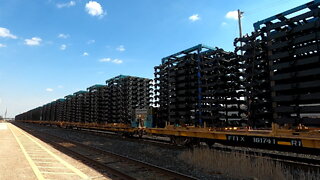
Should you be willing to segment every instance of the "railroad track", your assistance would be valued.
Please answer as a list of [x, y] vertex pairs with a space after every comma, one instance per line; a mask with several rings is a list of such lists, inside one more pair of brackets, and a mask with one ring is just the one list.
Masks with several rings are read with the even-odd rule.
[[[265, 152], [245, 149], [247, 150], [236, 149], [232, 147], [221, 145], [223, 146], [213, 146], [209, 148], [219, 151], [228, 152], [236, 152], [249, 155], [251, 156], [268, 158], [277, 161], [285, 163], [294, 165], [307, 166], [312, 166], [316, 168], [320, 168], [320, 159], [316, 159], [301, 157], [280, 154], [279, 150], [278, 153], [274, 152], [270, 152], [270, 150], [266, 150]], [[174, 149], [185, 149], [188, 147], [174, 145], [170, 143], [170, 140], [166, 140], [149, 137], [137, 138], [139, 137], [134, 137], [132, 138], [127, 138], [128, 141], [133, 141], [137, 142], [137, 141], [153, 145], [155, 145], [166, 148]], [[99, 135], [105, 135], [110, 138], [111, 138], [111, 136], [115, 137], [119, 137], [116, 135], [118, 134], [106, 133], [102, 131], [98, 131], [87, 129], [78, 129], [72, 131], [79, 131], [90, 134]], [[203, 147], [207, 145], [199, 145]], [[283, 151], [280, 152], [283, 153]]]
[[[157, 138], [147, 137], [145, 136], [142, 138], [134, 136], [130, 137], [125, 139], [133, 142], [143, 142], [147, 144], [155, 145], [166, 148], [173, 149], [186, 149], [189, 147], [183, 146], [179, 146], [175, 145], [170, 142], [170, 139], [166, 140]], [[97, 130], [81, 128], [77, 129], [71, 129], [69, 130], [78, 132], [81, 131], [81, 133], [86, 133], [91, 135], [93, 134], [99, 136], [104, 136], [110, 138], [114, 138], [123, 139], [122, 137], [115, 133]]]
[[[289, 151], [287, 156], [283, 152], [258, 149], [251, 148], [247, 149], [242, 149], [238, 147], [227, 146], [223, 145], [221, 146], [217, 145], [210, 148], [217, 151], [226, 152], [236, 152], [247, 155], [251, 157], [259, 158], [263, 158], [283, 163], [291, 167], [296, 167], [318, 171], [320, 167], [320, 159], [315, 159], [304, 157], [299, 157], [291, 155]], [[158, 146], [163, 148], [178, 149], [186, 149], [186, 147], [178, 146], [170, 144], [170, 140], [166, 141], [162, 139], [161, 140], [154, 138], [149, 137], [147, 138], [127, 138], [126, 141], [130, 141], [143, 143]], [[81, 128], [76, 130], [70, 130], [76, 132], [89, 134], [99, 136], [103, 135], [109, 138], [117, 138], [120, 140], [124, 139], [118, 136], [120, 135], [101, 132], [100, 131], [88, 130], [83, 131]], [[204, 147], [207, 146], [203, 144], [199, 147]]]
[[73, 141], [40, 131], [35, 130], [34, 128], [30, 129], [25, 126], [23, 126], [19, 123], [17, 126], [41, 139], [41, 140], [50, 144], [61, 151], [89, 165], [99, 171], [105, 174], [113, 179], [126, 179], [130, 180], [135, 179], [160, 179], [158, 180], [167, 179], [177, 180], [180, 179], [196, 179], [193, 177], [189, 176], [147, 163], [140, 161], [127, 157], [110, 152], [106, 150], [94, 147], [88, 145]]
[[289, 164], [295, 165], [312, 167], [316, 168], [320, 168], [320, 160], [318, 159], [314, 159], [301, 157], [286, 155], [259, 151], [260, 152], [255, 151], [251, 151], [245, 150], [236, 149], [228, 147], [213, 147], [211, 148], [219, 151], [230, 152], [236, 152], [246, 154], [251, 156], [268, 158], [273, 160]]
[[[262, 158], [266, 158], [271, 160], [280, 162], [295, 166], [318, 168], [320, 168], [320, 159], [316, 159], [286, 155], [282, 154], [285, 151], [280, 151], [276, 152], [268, 150], [268, 149], [264, 151], [266, 152], [258, 151], [257, 151], [253, 149], [249, 150], [248, 149], [244, 150], [237, 148], [221, 145], [223, 146], [214, 146], [210, 147], [211, 149], [224, 152], [236, 152], [249, 155], [252, 157]], [[128, 141], [142, 142], [148, 144], [155, 145], [166, 148], [175, 149], [185, 149], [188, 147], [174, 145], [170, 143], [170, 140], [166, 140], [149, 137], [137, 138], [139, 137], [130, 137], [132, 138], [127, 138]], [[102, 131], [98, 131], [90, 129], [85, 129], [79, 128], [81, 129], [71, 130], [80, 132], [85, 133], [97, 135], [104, 135], [110, 138], [113, 136], [112, 138], [116, 137], [118, 138], [120, 137], [116, 134], [112, 133], [107, 133]], [[207, 145], [200, 145], [200, 147], [204, 147]]]

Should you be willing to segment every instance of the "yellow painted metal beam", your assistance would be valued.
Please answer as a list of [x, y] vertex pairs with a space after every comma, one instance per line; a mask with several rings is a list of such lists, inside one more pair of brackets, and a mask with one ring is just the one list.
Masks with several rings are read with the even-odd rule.
[[282, 139], [301, 140], [302, 144], [302, 147], [311, 148], [315, 148], [320, 149], [320, 131], [313, 129], [314, 130], [297, 131], [285, 129], [277, 129], [276, 131], [266, 130], [253, 130], [242, 128], [244, 129], [235, 129], [231, 128], [227, 129], [212, 129], [208, 128], [186, 127], [177, 127], [169, 126], [165, 128], [133, 128], [126, 124], [117, 123], [105, 124], [91, 123], [69, 122], [40, 121], [24, 121], [27, 122], [43, 124], [49, 124], [65, 126], [71, 126], [76, 127], [93, 129], [110, 131], [115, 132], [126, 132], [133, 133], [143, 131], [150, 134], [173, 136], [192, 137], [197, 138], [219, 140], [227, 140], [227, 135], [242, 136], [256, 137], [269, 138], [281, 138], [277, 141], [277, 145], [286, 146], [295, 146], [289, 141], [280, 140]]
[[291, 142], [283, 141], [278, 141], [278, 144], [281, 145], [291, 146]]

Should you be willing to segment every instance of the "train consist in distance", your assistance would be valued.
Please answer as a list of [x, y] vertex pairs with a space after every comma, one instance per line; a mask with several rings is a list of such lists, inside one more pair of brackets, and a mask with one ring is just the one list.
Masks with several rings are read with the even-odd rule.
[[206, 142], [209, 146], [216, 142], [231, 144], [275, 148], [320, 149], [320, 16], [320, 0], [315, 0], [258, 22], [254, 24], [255, 32], [234, 40], [235, 52], [227, 52], [220, 48], [214, 48], [200, 44], [196, 46], [163, 58], [160, 65], [155, 67], [155, 80], [151, 79], [121, 75], [106, 81], [106, 85], [95, 85], [90, 87], [85, 91], [81, 91], [16, 116], [16, 120], [24, 122], [56, 125], [64, 127], [71, 127], [95, 129], [118, 132], [128, 135], [137, 134], [141, 135], [148, 134], [171, 137], [173, 143], [184, 145], [201, 142]]

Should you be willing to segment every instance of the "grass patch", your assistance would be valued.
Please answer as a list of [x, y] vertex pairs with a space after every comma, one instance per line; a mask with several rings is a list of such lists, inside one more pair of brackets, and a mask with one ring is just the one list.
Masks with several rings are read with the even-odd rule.
[[304, 170], [287, 167], [282, 163], [266, 158], [257, 156], [253, 156], [248, 154], [236, 152], [227, 152], [215, 150], [207, 148], [196, 148], [192, 150], [187, 150], [181, 153], [178, 158], [183, 161], [194, 167], [202, 169], [205, 173], [210, 174], [222, 174], [228, 177], [235, 178], [253, 179], [266, 180], [275, 179], [279, 180], [286, 179], [304, 179], [308, 180], [313, 179], [319, 179], [320, 175], [319, 170], [316, 172], [312, 172]]

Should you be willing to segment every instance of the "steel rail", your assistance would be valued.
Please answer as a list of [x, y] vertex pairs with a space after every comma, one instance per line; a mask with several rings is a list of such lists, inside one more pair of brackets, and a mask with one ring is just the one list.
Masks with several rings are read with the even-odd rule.
[[[80, 147], [93, 151], [106, 156], [111, 156], [132, 164], [135, 164], [162, 174], [170, 176], [174, 179], [196, 179], [196, 178], [177, 172], [164, 168], [134, 159], [114, 153], [106, 150], [91, 146], [57, 136], [42, 131], [36, 130], [32, 128], [32, 130], [20, 124], [18, 126], [24, 130], [29, 132], [29, 133], [33, 134], [40, 139], [52, 145], [58, 149], [60, 149], [65, 152], [72, 154], [90, 164], [102, 169], [106, 169], [108, 173], [109, 172], [124, 179], [137, 179], [124, 173], [118, 170], [114, 169], [107, 165], [92, 159], [91, 158], [81, 154], [74, 151], [69, 148], [70, 144]], [[64, 146], [58, 143], [60, 141], [69, 144], [68, 146]]]

